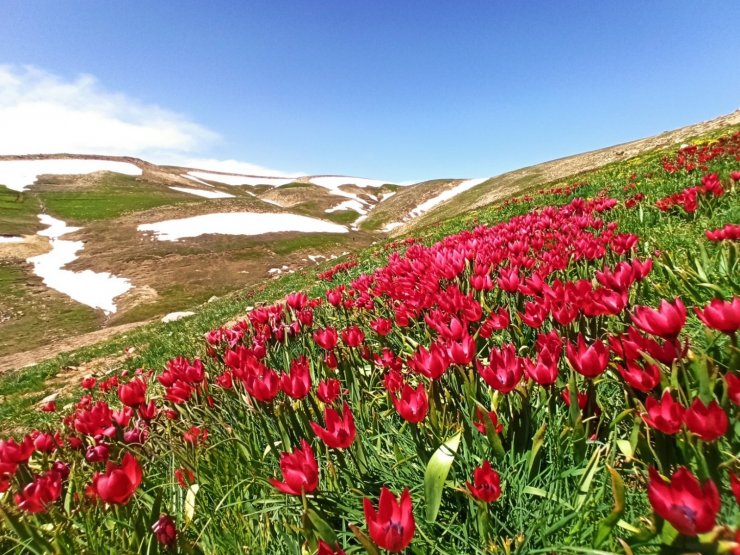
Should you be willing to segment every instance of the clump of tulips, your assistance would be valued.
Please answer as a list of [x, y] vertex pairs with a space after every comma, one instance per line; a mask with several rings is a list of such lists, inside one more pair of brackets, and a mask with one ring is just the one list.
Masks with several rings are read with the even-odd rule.
[[[0, 440], [0, 507], [18, 544], [43, 552], [104, 549], [90, 534], [98, 530], [118, 551], [215, 552], [221, 549], [337, 554], [352, 550], [423, 553], [440, 544], [445, 552], [549, 548], [576, 543], [598, 548], [657, 549], [661, 544], [696, 551], [739, 549], [736, 536], [740, 517], [740, 441], [737, 436], [740, 395], [740, 300], [736, 269], [684, 288], [678, 276], [664, 281], [665, 257], [641, 245], [654, 241], [644, 211], [657, 222], [672, 218], [687, 226], [738, 206], [734, 188], [740, 133], [706, 145], [682, 148], [675, 157], [659, 159], [643, 177], [633, 172], [615, 189], [630, 195], [614, 199], [606, 189], [579, 198], [588, 183], [560, 185], [497, 206], [520, 212], [494, 225], [478, 225], [428, 245], [411, 239], [387, 247], [385, 264], [338, 284], [359, 262], [342, 263], [319, 276], [330, 284], [320, 297], [294, 291], [275, 304], [254, 308], [236, 325], [207, 332], [205, 357], [178, 356], [156, 371], [142, 369], [105, 379], [85, 378], [80, 400], [64, 410], [58, 428]], [[731, 222], [728, 227], [696, 231], [714, 257], [738, 252]], [[634, 191], [657, 174], [676, 186], [669, 194]], [[687, 189], [677, 177], [699, 171], [702, 185]], [[687, 222], [670, 208], [678, 206], [700, 218]], [[537, 199], [562, 199], [525, 211]], [[712, 206], [696, 201], [711, 196]]]

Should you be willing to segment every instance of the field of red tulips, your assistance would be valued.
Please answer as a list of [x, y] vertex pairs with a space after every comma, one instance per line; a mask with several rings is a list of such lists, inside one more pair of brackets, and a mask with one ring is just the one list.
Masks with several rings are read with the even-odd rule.
[[209, 332], [199, 353], [170, 353], [164, 367], [132, 369], [115, 376], [85, 378], [78, 403], [63, 408], [48, 404], [46, 425], [25, 435], [0, 439], [0, 546], [7, 552], [52, 553], [471, 553], [740, 553], [740, 354], [737, 337], [740, 326], [740, 131], [702, 142], [630, 160], [513, 198], [430, 231], [430, 236], [388, 244], [323, 273], [312, 291], [290, 293], [274, 305], [255, 307], [238, 324]]

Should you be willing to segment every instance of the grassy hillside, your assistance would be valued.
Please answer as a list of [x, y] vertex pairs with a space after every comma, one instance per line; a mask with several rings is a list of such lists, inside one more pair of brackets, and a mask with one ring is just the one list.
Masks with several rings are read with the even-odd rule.
[[[711, 231], [740, 221], [738, 191], [740, 136], [730, 129], [716, 142], [679, 151], [675, 146], [566, 178], [421, 229], [416, 239], [371, 247], [358, 253], [356, 266], [338, 267], [332, 282], [316, 281], [313, 272], [299, 272], [203, 306], [192, 319], [147, 328], [0, 380], [0, 416], [19, 435], [28, 425], [54, 431], [60, 415], [30, 411], [42, 394], [62, 390], [56, 405], [76, 423], [67, 433], [107, 444], [114, 462], [133, 455], [143, 467], [143, 483], [129, 482], [129, 498], [114, 500], [94, 472], [105, 468], [66, 445], [54, 454], [73, 464], [69, 478], [47, 477], [64, 483], [67, 501], [53, 499], [38, 517], [4, 498], [0, 504], [8, 519], [1, 541], [38, 550], [158, 552], [151, 526], [165, 513], [179, 531], [170, 548], [183, 552], [315, 553], [320, 541], [356, 552], [380, 553], [377, 546], [417, 553], [596, 553], [717, 552], [718, 546], [731, 547], [740, 516], [726, 471], [739, 470], [737, 391], [732, 390], [740, 355], [733, 330], [694, 313], [714, 299], [728, 307], [740, 294], [737, 242], [712, 240]], [[73, 384], [92, 371], [99, 380], [94, 399], [118, 408], [141, 388], [160, 413], [145, 425], [136, 418], [121, 426], [128, 434], [148, 430], [142, 446], [118, 429], [93, 439], [91, 405], [62, 406], [83, 392]], [[397, 498], [408, 487], [416, 527], [394, 515], [383, 534], [367, 520], [383, 486]], [[688, 414], [674, 433], [642, 416], [667, 388]], [[333, 429], [329, 409], [354, 413], [350, 442], [337, 448], [309, 422]], [[339, 404], [323, 389], [294, 393], [301, 354], [313, 387], [320, 380], [341, 379]], [[272, 307], [266, 305], [300, 289], [308, 294]], [[31, 479], [19, 471], [10, 486], [16, 491]], [[292, 456], [310, 451], [310, 457], [290, 472]], [[632, 341], [649, 343], [628, 355], [626, 331]], [[660, 502], [672, 489], [683, 488], [680, 500]], [[88, 502], [73, 499], [93, 480]], [[289, 487], [295, 477], [304, 477], [302, 493]], [[413, 401], [411, 387], [424, 391], [424, 401]], [[278, 371], [286, 394], [275, 397]], [[50, 463], [45, 454], [35, 454], [33, 464]], [[202, 334], [220, 327], [207, 345]], [[205, 374], [199, 373], [196, 355], [204, 361]], [[336, 348], [329, 328], [340, 332]], [[142, 367], [141, 385], [132, 376]], [[311, 446], [297, 452], [302, 438]]]
[[369, 231], [376, 231], [381, 230], [388, 224], [400, 221], [404, 217], [408, 215], [414, 208], [423, 202], [438, 195], [445, 190], [454, 186], [455, 181], [448, 179], [437, 179], [418, 183], [412, 189], [398, 188], [392, 191], [394, 195], [386, 200], [382, 201], [361, 224], [361, 229]]
[[91, 177], [81, 180], [65, 176], [46, 176], [39, 179], [29, 192], [25, 193], [36, 198], [48, 213], [73, 225], [84, 225], [92, 221], [109, 220], [127, 213], [137, 212], [167, 205], [175, 205], [197, 201], [197, 197], [172, 190], [160, 184], [147, 181], [136, 177], [107, 172], [99, 177]]
[[737, 127], [740, 123], [740, 109], [730, 114], [644, 139], [559, 159], [512, 171], [496, 176], [481, 184], [434, 208], [419, 218], [412, 220], [408, 226], [396, 229], [394, 234], [412, 233], [419, 229], [452, 219], [458, 214], [469, 211], [479, 209], [512, 195], [519, 194], [536, 187], [577, 176], [613, 164], [619, 165], [628, 161], [633, 163], [646, 153], [663, 150]]
[[36, 197], [16, 192], [0, 185], [0, 235], [14, 236], [34, 233], [40, 226], [37, 215], [39, 212], [39, 205]]

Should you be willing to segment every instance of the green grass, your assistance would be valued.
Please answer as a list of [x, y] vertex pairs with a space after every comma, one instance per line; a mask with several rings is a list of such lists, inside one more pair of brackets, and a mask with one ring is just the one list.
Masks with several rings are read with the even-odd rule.
[[324, 218], [341, 225], [348, 225], [356, 221], [359, 215], [356, 211], [352, 210], [340, 210], [324, 214]]
[[[131, 367], [140, 364], [150, 367], [159, 367], [170, 357], [183, 352], [195, 352], [202, 347], [201, 334], [242, 312], [247, 303], [258, 299], [265, 302], [280, 298], [291, 291], [303, 289], [316, 290], [322, 286], [315, 281], [315, 269], [282, 276], [275, 280], [266, 280], [265, 285], [229, 294], [215, 302], [200, 306], [197, 317], [167, 325], [155, 324], [145, 326], [120, 338], [64, 355], [34, 367], [24, 369], [22, 380], [16, 371], [0, 377], [0, 395], [9, 396], [0, 407], [0, 417], [17, 426], [32, 426], [38, 419], [36, 413], [30, 413], [12, 400], [37, 389], [39, 398], [49, 393], [42, 386], [45, 377], [52, 376], [65, 364], [78, 363], [118, 351], [128, 343], [143, 346]], [[536, 206], [552, 203], [555, 199], [547, 197], [536, 197], [535, 202], [515, 204], [503, 209], [497, 204], [473, 211], [466, 212], [433, 225], [424, 225], [415, 232], [426, 244], [481, 223], [491, 225], [527, 211]], [[571, 177], [568, 181], [534, 185], [535, 189], [546, 188], [561, 183], [588, 180], [593, 181], [589, 188], [579, 190], [577, 195], [587, 195], [635, 170], [653, 163], [665, 153], [674, 151], [671, 147], [663, 151], [645, 154], [635, 159], [616, 162], [599, 170]], [[320, 253], [329, 247], [343, 244], [342, 239], [333, 234], [314, 234], [300, 236], [271, 244], [270, 248], [277, 254], [286, 255], [302, 250], [310, 249]], [[700, 238], [700, 231], [686, 232], [692, 227], [689, 221], [685, 226], [662, 229], [656, 234], [651, 233], [658, 249], [691, 248]], [[385, 259], [378, 247], [372, 247], [360, 252], [360, 264], [350, 275], [356, 275], [361, 271], [370, 271]], [[740, 221], [740, 207], [732, 206], [729, 213], [715, 213], [710, 224], [718, 226], [729, 221]], [[24, 333], [36, 335], [37, 328], [29, 324]], [[718, 131], [707, 138], [712, 138], [723, 134]], [[149, 309], [141, 308], [141, 315], [145, 315]], [[330, 267], [334, 263], [328, 263], [322, 266]], [[558, 203], [570, 199], [557, 199]], [[6, 270], [6, 276], [14, 275]]]
[[348, 241], [340, 235], [328, 233], [324, 234], [312, 233], [310, 234], [306, 233], [298, 236], [284, 239], [280, 241], [275, 241], [269, 245], [270, 250], [280, 255], [288, 255], [303, 250], [309, 250], [314, 251], [309, 254], [324, 254], [325, 250], [341, 246], [346, 245]]
[[0, 294], [3, 297], [15, 297], [17, 298], [23, 296], [23, 288], [21, 284], [24, 278], [24, 275], [21, 269], [16, 266], [8, 264], [0, 264]]
[[26, 192], [18, 192], [11, 190], [0, 184], [0, 235], [19, 235], [32, 234], [42, 227], [39, 223], [37, 215], [40, 211], [38, 201], [35, 196]]
[[286, 189], [307, 188], [311, 188], [316, 186], [310, 183], [298, 182], [292, 182], [282, 185], [278, 186], [277, 189]]
[[126, 213], [147, 210], [161, 206], [197, 202], [197, 198], [187, 194], [173, 191], [165, 187], [141, 180], [131, 176], [116, 174], [106, 174], [96, 183], [81, 189], [61, 190], [51, 190], [41, 182], [35, 186], [33, 194], [37, 196], [50, 214], [68, 222], [83, 224], [90, 221], [111, 219]]
[[545, 180], [538, 173], [525, 176], [512, 180], [504, 177], [494, 177], [469, 190], [465, 191], [454, 197], [448, 202], [444, 203], [424, 214], [412, 222], [412, 229], [432, 225], [455, 218], [456, 215], [470, 211], [470, 206], [483, 194], [491, 190], [501, 189], [502, 198], [522, 194], [545, 185]]
[[[119, 367], [133, 370], [140, 368], [162, 368], [174, 352], [197, 352], [203, 345], [203, 334], [238, 316], [244, 316], [247, 307], [258, 302], [267, 302], [279, 299], [288, 291], [311, 289], [317, 294], [315, 272], [311, 270], [285, 275], [276, 280], [269, 280], [263, 285], [225, 295], [217, 300], [194, 308], [196, 316], [167, 324], [157, 323], [149, 324], [95, 345], [60, 355], [41, 364], [0, 375], [0, 420], [5, 428], [27, 429], [48, 422], [48, 416], [35, 410], [35, 405], [46, 396], [55, 391], [50, 385], [50, 380], [66, 367], [77, 366], [92, 360], [118, 354], [128, 347], [134, 347], [136, 355], [121, 362]], [[80, 388], [73, 388], [67, 397], [57, 402], [61, 407], [65, 401], [79, 396]], [[334, 262], [324, 265], [329, 268]]]
[[[411, 485], [418, 526], [414, 552], [465, 553], [484, 553], [485, 541], [474, 535], [473, 515], [484, 515], [497, 552], [511, 539], [517, 553], [611, 553], [570, 546], [591, 546], [598, 523], [612, 511], [612, 486], [606, 464], [616, 467], [627, 480], [625, 522], [646, 529], [645, 515], [649, 515], [640, 465], [630, 465], [615, 447], [613, 438], [629, 436], [629, 421], [617, 425], [623, 387], [606, 379], [598, 384], [604, 403], [604, 422], [616, 432], [605, 441], [585, 442], [588, 457], [576, 456], [568, 431], [572, 425], [567, 409], [549, 410], [542, 396], [532, 396], [532, 418], [507, 414], [509, 424], [522, 432], [508, 433], [511, 444], [496, 464], [505, 470], [504, 497], [485, 511], [477, 509], [465, 498], [447, 486], [438, 524], [423, 523], [421, 478], [429, 452], [417, 454], [406, 425], [396, 427], [384, 395], [373, 397], [350, 387], [364, 446], [371, 453], [361, 482], [343, 472], [321, 478], [330, 485], [310, 502], [339, 534], [343, 542], [357, 545], [347, 528], [348, 520], [362, 525], [362, 494], [376, 493], [380, 484], [390, 484], [394, 490]], [[301, 549], [300, 503], [266, 491], [264, 475], [270, 476], [270, 444], [261, 434], [260, 409], [245, 409], [242, 398], [216, 395], [215, 412], [182, 413], [186, 422], [207, 422], [212, 435], [204, 450], [183, 450], [178, 461], [197, 466], [201, 490], [197, 497], [196, 520], [184, 533], [199, 540], [206, 552], [238, 552], [245, 546], [270, 546], [270, 552], [293, 553]], [[539, 207], [564, 205], [575, 197], [594, 198], [602, 190], [619, 199], [628, 196], [623, 190], [632, 171], [639, 173], [636, 190], [649, 195], [640, 209], [629, 210], [621, 206], [604, 215], [605, 220], [619, 222], [619, 230], [640, 234], [640, 252], [646, 256], [656, 249], [674, 254], [680, 267], [693, 271], [688, 261], [705, 251], [707, 281], [729, 291], [728, 278], [714, 263], [724, 246], [709, 244], [703, 238], [703, 230], [740, 219], [740, 204], [725, 199], [695, 216], [658, 214], [653, 205], [655, 199], [696, 182], [691, 176], [649, 177], [661, 153], [652, 153], [631, 164], [622, 162], [549, 186], [582, 181], [589, 183], [571, 194], [538, 194], [514, 204], [496, 204], [421, 228], [421, 240], [427, 244], [478, 224], [496, 224]], [[52, 419], [31, 409], [48, 392], [49, 380], [60, 368], [135, 347], [135, 355], [120, 362], [121, 369], [161, 368], [171, 356], [203, 354], [203, 333], [244, 312], [247, 305], [275, 301], [291, 291], [304, 289], [313, 297], [332, 285], [316, 282], [313, 271], [301, 271], [202, 306], [195, 317], [171, 324], [148, 326], [112, 340], [0, 379], [0, 420], [10, 428], [33, 426]], [[716, 294], [711, 288], [688, 290], [680, 276], [672, 278], [657, 267], [668, 259], [655, 254], [656, 268], [641, 291], [640, 302], [676, 294], [691, 296], [692, 303], [702, 303]], [[169, 457], [180, 432], [149, 439], [147, 452], [157, 452], [157, 440], [167, 459], [150, 464], [148, 483], [168, 484], [172, 481]], [[378, 267], [387, 259], [381, 246], [361, 251], [357, 268], [337, 278], [342, 282]], [[457, 457], [448, 484], [462, 485], [484, 450], [479, 446]], [[150, 499], [140, 495], [131, 513], [117, 512], [115, 520], [140, 523], [147, 532]], [[280, 247], [320, 249], [322, 239], [336, 241], [336, 236], [300, 236]], [[616, 528], [615, 536], [628, 538], [636, 553], [654, 552], [657, 541], [646, 542]], [[82, 530], [86, 542], [101, 551], [114, 526], [97, 534]], [[700, 328], [693, 323], [687, 327], [694, 349], [701, 346]], [[529, 441], [537, 429], [543, 430], [545, 440], [539, 453]], [[733, 162], [715, 164], [725, 184]], [[286, 427], [271, 430], [269, 438], [290, 437]], [[738, 510], [725, 503], [724, 522]], [[179, 511], [183, 502], [169, 499], [164, 503]], [[466, 439], [469, 447], [484, 441], [480, 436]], [[620, 548], [612, 537], [604, 550]], [[185, 496], [174, 487], [173, 498]]]
[[413, 189], [405, 189], [399, 186], [392, 186], [384, 185], [379, 192], [396, 192], [396, 195], [387, 201], [381, 203], [370, 212], [367, 218], [360, 223], [360, 229], [367, 231], [379, 231], [388, 223], [398, 221], [409, 213], [419, 203], [418, 188], [427, 188], [444, 186], [450, 182], [450, 179], [436, 179], [417, 184]]

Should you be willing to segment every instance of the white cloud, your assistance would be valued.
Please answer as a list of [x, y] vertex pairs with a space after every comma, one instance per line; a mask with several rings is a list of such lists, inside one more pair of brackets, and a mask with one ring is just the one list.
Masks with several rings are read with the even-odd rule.
[[192, 152], [217, 139], [218, 135], [178, 114], [155, 105], [145, 104], [124, 94], [106, 91], [92, 75], [81, 75], [75, 79], [68, 80], [31, 66], [0, 65], [0, 154], [52, 153], [65, 152], [143, 156], [161, 153]]

